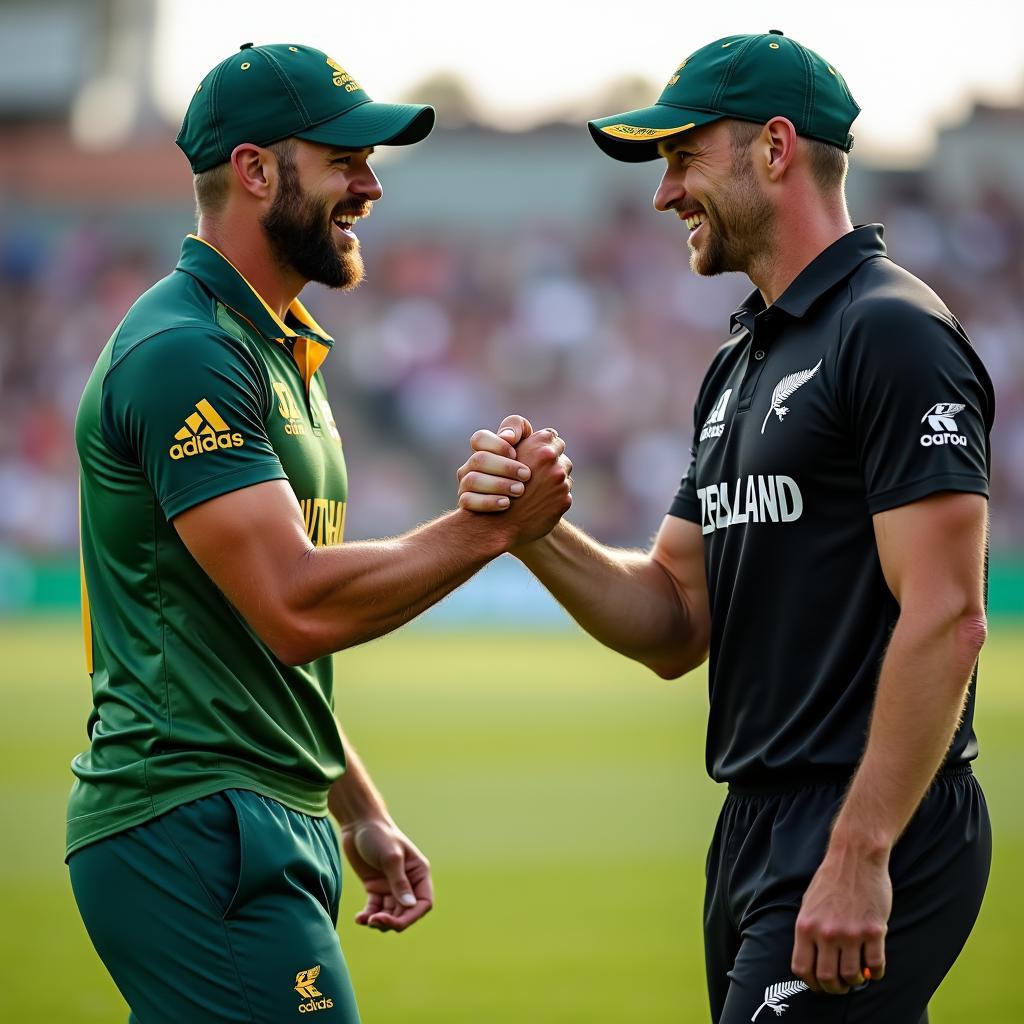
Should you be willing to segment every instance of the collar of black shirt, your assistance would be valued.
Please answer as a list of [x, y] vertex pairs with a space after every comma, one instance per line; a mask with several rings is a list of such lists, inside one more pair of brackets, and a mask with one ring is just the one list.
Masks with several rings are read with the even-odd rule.
[[[772, 306], [793, 317], [803, 317], [819, 298], [850, 276], [859, 265], [871, 257], [886, 254], [883, 225], [877, 223], [857, 226], [831, 244], [806, 266]], [[730, 317], [730, 334], [734, 333], [766, 309], [760, 290], [756, 289], [749, 294], [741, 305]]]

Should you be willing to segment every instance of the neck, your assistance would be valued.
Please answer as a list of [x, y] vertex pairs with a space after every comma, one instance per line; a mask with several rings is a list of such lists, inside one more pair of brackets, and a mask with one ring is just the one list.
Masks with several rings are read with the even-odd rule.
[[819, 203], [797, 203], [787, 210], [778, 209], [774, 235], [777, 241], [771, 250], [755, 258], [748, 270], [748, 276], [761, 293], [766, 306], [773, 304], [805, 268], [819, 255], [842, 236], [852, 231], [853, 227], [844, 203], [831, 207]]
[[282, 267], [273, 254], [265, 234], [257, 222], [215, 218], [204, 215], [200, 217], [196, 235], [220, 251], [246, 279], [283, 322], [291, 304], [307, 282], [290, 268]]

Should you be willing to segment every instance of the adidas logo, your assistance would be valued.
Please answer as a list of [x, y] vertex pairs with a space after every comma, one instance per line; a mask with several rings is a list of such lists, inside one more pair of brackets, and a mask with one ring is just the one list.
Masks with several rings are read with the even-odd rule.
[[220, 449], [238, 448], [244, 445], [244, 439], [240, 433], [230, 431], [230, 427], [217, 412], [208, 400], [204, 399], [195, 404], [196, 411], [187, 417], [184, 426], [175, 433], [174, 438], [178, 442], [170, 447], [169, 454], [172, 459], [176, 460]]
[[733, 389], [729, 388], [724, 391], [712, 410], [699, 436], [699, 440], [703, 442], [709, 438], [720, 437], [724, 432], [724, 417]]
[[295, 991], [306, 1001], [301, 1003], [298, 1007], [298, 1013], [304, 1013], [315, 1012], [319, 1010], [332, 1008], [334, 1004], [332, 998], [324, 997], [322, 992], [313, 984], [320, 974], [321, 968], [319, 964], [314, 967], [300, 971], [296, 975]]

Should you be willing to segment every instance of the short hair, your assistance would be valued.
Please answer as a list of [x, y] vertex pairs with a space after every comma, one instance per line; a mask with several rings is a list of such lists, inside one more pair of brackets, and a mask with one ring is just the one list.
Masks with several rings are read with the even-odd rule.
[[226, 161], [202, 172], [194, 174], [193, 185], [195, 195], [197, 218], [206, 215], [216, 214], [223, 208], [228, 195], [231, 171], [231, 163]]
[[[847, 153], [836, 145], [800, 135], [802, 143], [807, 147], [808, 160], [812, 175], [820, 191], [825, 194], [843, 190], [849, 166], [849, 159]], [[729, 127], [732, 147], [735, 154], [750, 145], [760, 132], [763, 125], [753, 122], [736, 119], [729, 119]]]
[[[231, 161], [226, 161], [204, 171], [194, 174], [193, 183], [196, 202], [197, 218], [204, 215], [215, 215], [221, 211], [228, 197], [231, 177]], [[273, 151], [282, 165], [291, 165], [295, 139], [289, 137], [265, 147]]]

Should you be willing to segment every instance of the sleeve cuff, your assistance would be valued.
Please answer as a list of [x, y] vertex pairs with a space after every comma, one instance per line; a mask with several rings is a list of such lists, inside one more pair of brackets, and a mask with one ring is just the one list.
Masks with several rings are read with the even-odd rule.
[[948, 491], [979, 494], [989, 498], [989, 484], [985, 477], [970, 473], [944, 473], [904, 484], [868, 495], [868, 509], [872, 515], [911, 503], [936, 493]]
[[198, 482], [162, 501], [161, 506], [168, 521], [185, 511], [197, 505], [227, 493], [260, 483], [278, 479], [288, 479], [278, 460], [268, 460], [232, 472]]
[[701, 518], [699, 506], [696, 502], [689, 498], [678, 496], [673, 500], [667, 514], [679, 518], [699, 524], [701, 523]]

